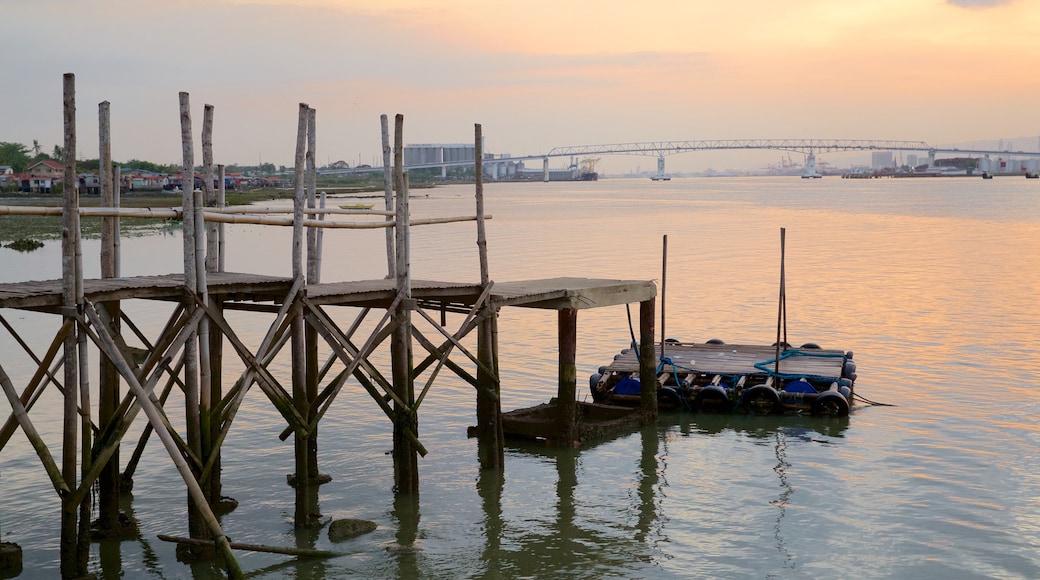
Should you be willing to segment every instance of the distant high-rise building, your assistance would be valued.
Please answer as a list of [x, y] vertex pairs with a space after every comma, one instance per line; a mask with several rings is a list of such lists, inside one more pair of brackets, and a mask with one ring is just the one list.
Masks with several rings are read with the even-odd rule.
[[872, 153], [871, 169], [877, 169], [894, 168], [894, 159], [892, 151], [876, 151]]

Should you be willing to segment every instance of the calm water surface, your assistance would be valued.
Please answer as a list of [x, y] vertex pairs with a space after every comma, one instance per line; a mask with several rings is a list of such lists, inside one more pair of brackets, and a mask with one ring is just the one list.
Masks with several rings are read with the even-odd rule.
[[[330, 544], [324, 532], [293, 532], [293, 494], [284, 477], [293, 470], [292, 445], [277, 440], [285, 422], [254, 388], [224, 448], [224, 492], [241, 502], [221, 523], [233, 541], [336, 549], [347, 555], [318, 562], [288, 562], [281, 556], [241, 553], [240, 564], [256, 578], [604, 578], [1040, 578], [1040, 399], [1035, 390], [1040, 380], [1040, 196], [1036, 182], [1022, 179], [804, 180], [793, 178], [717, 178], [488, 185], [486, 189], [491, 276], [499, 281], [561, 276], [661, 279], [662, 234], [669, 235], [666, 295], [667, 335], [690, 340], [771, 343], [776, 333], [780, 227], [787, 231], [786, 279], [789, 340], [854, 351], [859, 370], [856, 392], [890, 407], [859, 405], [848, 420], [665, 415], [658, 426], [576, 451], [512, 445], [502, 474], [481, 473], [465, 427], [474, 422], [474, 393], [463, 381], [441, 375], [420, 409], [420, 436], [431, 453], [420, 461], [421, 492], [417, 505], [393, 498], [390, 424], [357, 384], [344, 390], [320, 432], [320, 467], [334, 479], [319, 491], [324, 516], [376, 520], [377, 532], [340, 544]], [[102, 578], [205, 578], [221, 576], [209, 565], [183, 565], [157, 534], [187, 535], [183, 484], [159, 444], [151, 444], [136, 474], [133, 501], [124, 507], [142, 524], [139, 540], [94, 545], [90, 567]], [[19, 432], [0, 456], [0, 538], [23, 546], [26, 579], [57, 576], [59, 503], [29, 445]], [[544, 402], [555, 393], [555, 312], [506, 309], [499, 323], [504, 409]], [[474, 225], [467, 223], [413, 229], [413, 278], [476, 281], [479, 277]], [[385, 272], [382, 232], [337, 231], [326, 236], [323, 280], [380, 278]], [[229, 225], [229, 270], [286, 275], [290, 270], [290, 231]], [[627, 344], [628, 324], [624, 307], [580, 311], [578, 357], [580, 382]], [[179, 232], [125, 240], [124, 274], [164, 273], [181, 269]], [[60, 277], [59, 243], [28, 255], [0, 249], [0, 282]], [[473, 188], [453, 185], [412, 201], [415, 217], [473, 214]], [[4, 310], [3, 315], [42, 353], [56, 329], [55, 318]], [[56, 454], [60, 452], [60, 396], [51, 388], [30, 415]], [[0, 340], [3, 368], [23, 385], [34, 368], [6, 334]], [[142, 325], [157, 331], [168, 314], [166, 305], [124, 303]], [[259, 343], [267, 319], [238, 314], [234, 319], [250, 344]], [[88, 274], [96, 277], [96, 240], [85, 250]], [[336, 316], [347, 325], [355, 313], [344, 308]], [[287, 381], [287, 361], [273, 365]]]

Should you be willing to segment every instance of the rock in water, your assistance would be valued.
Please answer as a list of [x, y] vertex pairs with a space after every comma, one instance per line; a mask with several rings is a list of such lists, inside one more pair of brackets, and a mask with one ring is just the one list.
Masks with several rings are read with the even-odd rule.
[[352, 519], [334, 520], [330, 525], [328, 533], [330, 541], [337, 542], [344, 541], [373, 531], [378, 528], [376, 523], [368, 520]]

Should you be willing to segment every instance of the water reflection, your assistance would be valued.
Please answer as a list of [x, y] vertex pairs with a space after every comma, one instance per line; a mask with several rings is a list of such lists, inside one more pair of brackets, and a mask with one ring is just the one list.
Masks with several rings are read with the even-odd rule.
[[831, 418], [800, 416], [758, 416], [735, 414], [700, 414], [679, 413], [662, 415], [659, 422], [662, 429], [677, 426], [683, 436], [700, 434], [715, 435], [728, 431], [744, 434], [753, 438], [770, 438], [782, 431], [787, 436], [793, 436], [806, 441], [828, 443], [829, 439], [821, 439], [817, 436], [828, 438], [841, 438], [849, 426], [850, 417]]

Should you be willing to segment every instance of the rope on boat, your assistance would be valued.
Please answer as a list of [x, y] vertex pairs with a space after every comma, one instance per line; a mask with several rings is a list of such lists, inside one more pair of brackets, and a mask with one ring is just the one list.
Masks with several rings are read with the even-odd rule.
[[806, 375], [798, 373], [781, 373], [767, 367], [784, 359], [796, 356], [803, 356], [825, 358], [842, 358], [844, 362], [848, 357], [843, 353], [826, 353], [807, 350], [790, 349], [784, 352], [777, 358], [759, 362], [752, 364], [755, 368], [770, 376], [780, 379], [793, 379], [804, 378], [816, 380], [828, 380], [834, 378], [830, 376], [816, 375]]
[[853, 393], [854, 398], [871, 406], [881, 406], [894, 407], [898, 405], [892, 404], [882, 403], [870, 400], [857, 393]]
[[630, 304], [626, 303], [626, 312], [628, 319], [628, 324], [630, 333], [631, 341], [631, 347], [637, 354], [639, 351], [639, 346], [636, 339], [630, 309]]

